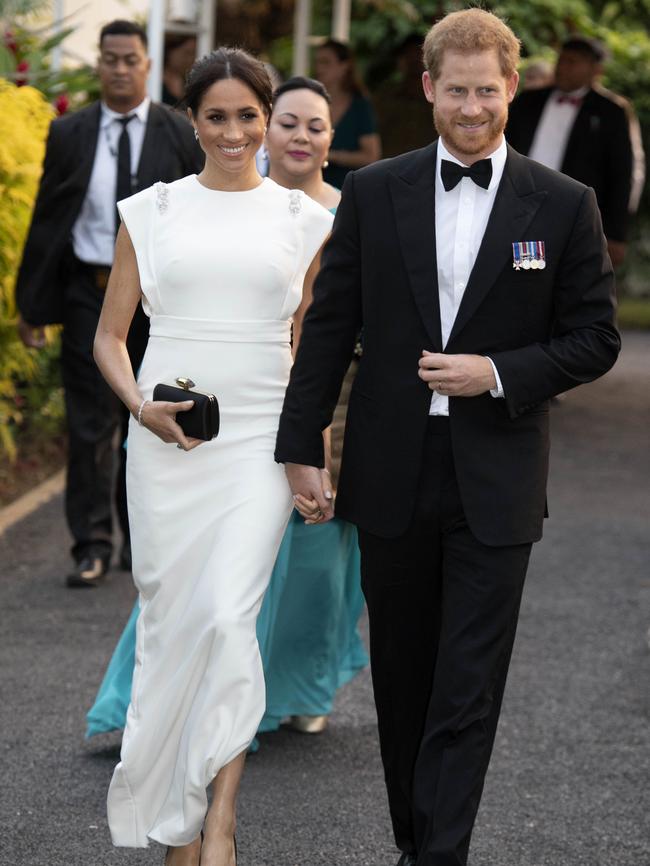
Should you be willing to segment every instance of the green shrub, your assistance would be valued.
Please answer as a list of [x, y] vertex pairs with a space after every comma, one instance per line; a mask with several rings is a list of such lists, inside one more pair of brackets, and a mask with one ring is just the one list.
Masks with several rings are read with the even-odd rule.
[[16, 327], [15, 282], [40, 176], [46, 138], [53, 111], [43, 94], [29, 86], [19, 87], [0, 78], [0, 126], [3, 131], [0, 141], [0, 453], [11, 460], [16, 457], [18, 433], [27, 427], [38, 428], [43, 424], [49, 432], [62, 427], [62, 402], [58, 377], [58, 349], [56, 332], [50, 332], [48, 346], [39, 352], [25, 348], [18, 337]]

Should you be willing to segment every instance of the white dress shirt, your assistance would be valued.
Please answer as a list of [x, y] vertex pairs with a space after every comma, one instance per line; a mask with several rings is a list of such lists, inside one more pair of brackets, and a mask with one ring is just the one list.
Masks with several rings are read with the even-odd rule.
[[[111, 266], [113, 261], [116, 229], [116, 215], [115, 200], [117, 180], [118, 143], [123, 127], [118, 121], [125, 116], [112, 110], [102, 102], [97, 147], [89, 184], [81, 210], [72, 230], [72, 242], [75, 256], [83, 262]], [[139, 106], [127, 113], [135, 116], [126, 127], [130, 141], [132, 178], [136, 177], [142, 149], [150, 103], [148, 96]]]
[[[443, 159], [463, 165], [460, 161], [449, 153], [442, 140], [438, 139], [436, 173], [435, 205], [436, 253], [442, 341], [443, 350], [447, 343], [482, 241], [505, 165], [507, 154], [506, 141], [502, 138], [501, 145], [491, 154], [492, 166], [492, 176], [488, 189], [480, 188], [471, 178], [465, 177], [451, 190], [446, 191], [441, 179], [441, 163]], [[433, 391], [430, 409], [430, 415], [449, 416], [449, 397]], [[498, 387], [490, 393], [495, 397], [503, 397], [503, 392], [496, 367], [490, 358]]]
[[539, 120], [528, 157], [556, 171], [560, 172], [570, 134], [580, 107], [579, 101], [576, 105], [566, 101], [558, 101], [563, 97], [567, 97], [581, 101], [588, 91], [587, 87], [568, 93], [564, 93], [559, 90], [555, 90], [549, 95]]

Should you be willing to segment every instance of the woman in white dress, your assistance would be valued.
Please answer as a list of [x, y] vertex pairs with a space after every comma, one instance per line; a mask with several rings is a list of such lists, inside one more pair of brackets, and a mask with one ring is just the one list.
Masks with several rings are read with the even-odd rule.
[[[331, 227], [332, 216], [300, 191], [289, 191], [258, 175], [254, 156], [262, 142], [271, 106], [271, 86], [263, 66], [241, 50], [222, 48], [196, 63], [188, 78], [185, 103], [206, 159], [204, 171], [167, 185], [158, 184], [119, 203], [123, 223], [117, 238], [115, 261], [96, 337], [95, 358], [106, 379], [133, 414], [129, 434], [127, 480], [134, 577], [140, 596], [134, 679], [121, 753], [108, 794], [109, 825], [115, 846], [147, 847], [150, 838], [167, 845], [166, 866], [235, 866], [235, 803], [246, 753], [265, 709], [264, 683], [255, 629], [257, 616], [293, 502], [282, 469], [273, 459], [276, 432], [291, 363], [290, 319], [301, 303], [303, 281]], [[197, 389], [218, 396], [222, 425], [217, 439], [206, 442], [186, 438], [174, 417], [193, 405], [151, 401], [156, 383], [174, 384], [177, 377], [191, 377]], [[150, 342], [136, 383], [124, 344], [133, 313], [140, 299], [151, 320]], [[207, 789], [212, 786], [212, 803], [208, 811]]]

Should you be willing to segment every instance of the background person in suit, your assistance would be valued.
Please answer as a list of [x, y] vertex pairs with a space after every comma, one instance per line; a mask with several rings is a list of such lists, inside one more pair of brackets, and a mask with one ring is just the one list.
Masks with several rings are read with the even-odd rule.
[[518, 151], [593, 188], [596, 194], [611, 258], [615, 266], [621, 265], [625, 257], [633, 172], [633, 153], [627, 111], [612, 94], [598, 88], [597, 81], [606, 58], [605, 49], [598, 41], [584, 36], [574, 35], [564, 42], [555, 70], [555, 86], [521, 93], [512, 104], [507, 130], [508, 142]]
[[322, 486], [323, 442], [358, 329], [363, 326], [363, 354], [350, 396], [336, 509], [338, 516], [358, 525], [363, 585], [369, 612], [372, 673], [391, 817], [402, 866], [460, 866], [465, 863], [498, 720], [531, 545], [542, 536], [549, 454], [549, 398], [603, 374], [615, 361], [621, 344], [614, 323], [614, 280], [593, 190], [522, 156], [506, 145], [503, 132], [518, 80], [519, 42], [509, 28], [492, 13], [474, 9], [449, 14], [432, 28], [424, 43], [424, 87], [440, 137], [433, 145], [348, 174], [307, 315], [280, 422], [275, 459], [284, 463], [298, 509], [306, 518], [328, 520], [333, 510]]
[[[188, 119], [148, 100], [146, 86], [150, 65], [145, 31], [134, 22], [117, 20], [105, 26], [100, 35], [98, 69], [102, 100], [51, 123], [41, 181], [15, 290], [20, 314], [19, 331], [24, 344], [37, 348], [43, 344], [43, 325], [63, 323], [61, 364], [65, 396], [69, 443], [65, 505], [68, 524], [74, 540], [72, 552], [76, 565], [66, 579], [70, 586], [95, 586], [108, 569], [112, 548], [112, 501], [115, 431], [121, 425], [118, 447], [117, 508], [124, 541], [121, 553], [121, 567], [130, 569], [130, 548], [125, 492], [125, 454], [122, 446], [129, 414], [117, 401], [96, 368], [92, 355], [92, 345], [113, 255], [117, 223], [116, 201], [161, 180], [169, 182], [200, 169], [201, 162]], [[129, 352], [134, 369], [140, 365], [148, 337], [148, 320], [140, 308], [129, 334]]]

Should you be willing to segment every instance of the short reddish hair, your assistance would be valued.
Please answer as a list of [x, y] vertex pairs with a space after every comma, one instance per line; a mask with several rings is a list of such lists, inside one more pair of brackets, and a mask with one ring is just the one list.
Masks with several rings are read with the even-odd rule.
[[516, 72], [520, 57], [520, 41], [504, 21], [494, 14], [478, 8], [472, 8], [448, 14], [430, 29], [425, 39], [423, 47], [423, 56], [424, 64], [433, 80], [438, 79], [445, 50], [450, 50], [466, 54], [487, 51], [495, 48], [498, 54], [502, 73], [505, 77], [510, 77]]

